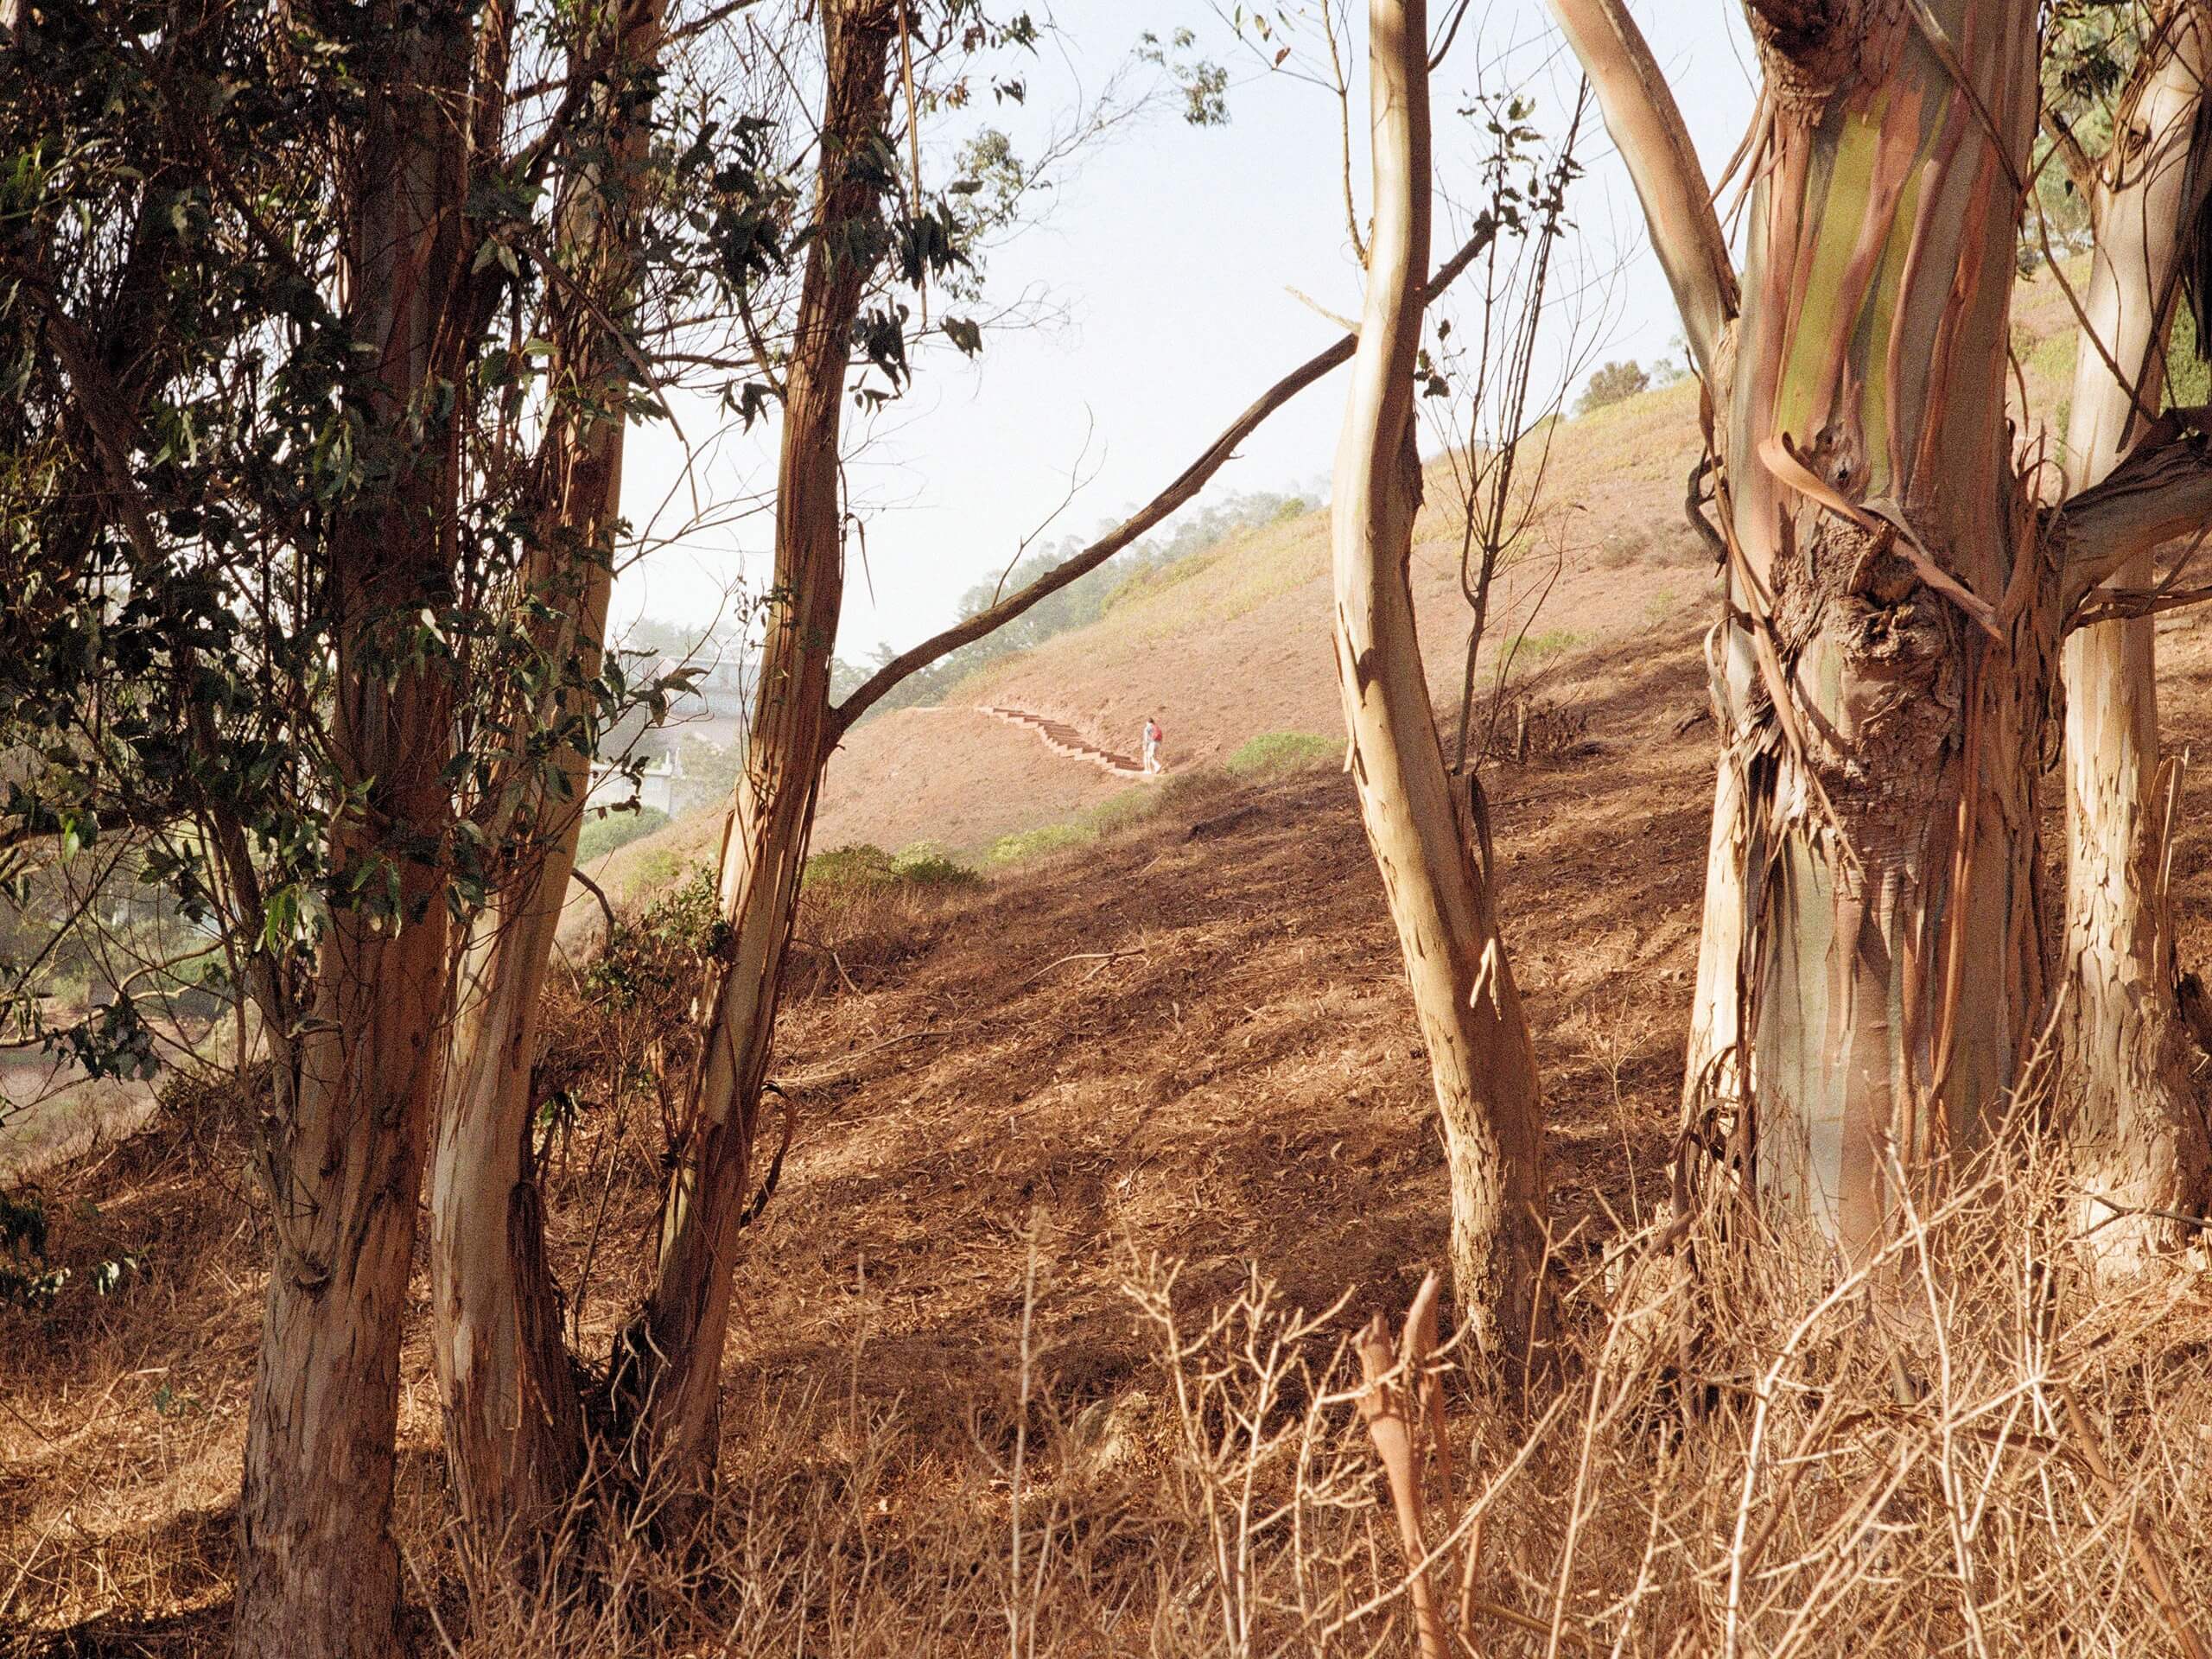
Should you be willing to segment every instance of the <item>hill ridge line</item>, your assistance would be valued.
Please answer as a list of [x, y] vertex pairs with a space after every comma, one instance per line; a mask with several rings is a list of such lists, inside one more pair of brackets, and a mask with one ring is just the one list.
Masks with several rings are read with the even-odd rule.
[[1048, 749], [1065, 757], [1096, 766], [1109, 775], [1141, 779], [1147, 776], [1139, 760], [1090, 742], [1070, 723], [1024, 709], [988, 703], [977, 704], [978, 711], [1015, 725], [1031, 728]]

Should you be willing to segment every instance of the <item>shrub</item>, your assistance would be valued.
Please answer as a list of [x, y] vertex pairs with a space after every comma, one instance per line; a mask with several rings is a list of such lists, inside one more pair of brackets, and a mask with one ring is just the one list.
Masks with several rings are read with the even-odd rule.
[[931, 843], [921, 842], [895, 855], [872, 843], [858, 843], [824, 851], [809, 858], [803, 881], [807, 887], [855, 887], [885, 886], [944, 887], [972, 884], [982, 880], [977, 872], [957, 861]]
[[891, 862], [892, 877], [899, 882], [920, 887], [959, 887], [977, 884], [982, 879], [978, 872], [950, 857], [934, 843], [924, 842], [914, 844], [899, 854]]
[[815, 853], [807, 861], [803, 879], [804, 887], [846, 886], [887, 882], [893, 879], [892, 855], [873, 843], [857, 843]]
[[1634, 359], [1608, 362], [1592, 373], [1576, 408], [1579, 416], [1621, 402], [1648, 389], [1650, 377]]
[[1228, 772], [1237, 776], [1268, 778], [1332, 766], [1340, 760], [1344, 745], [1340, 740], [1307, 732], [1275, 732], [1258, 735], [1246, 741], [1225, 760]]
[[1160, 804], [1159, 791], [1154, 788], [1134, 785], [1084, 810], [1080, 822], [1099, 836], [1111, 835], [1133, 827], [1154, 815]]
[[1081, 823], [1058, 823], [1003, 836], [990, 849], [989, 858], [994, 864], [1010, 863], [1090, 843], [1097, 839], [1097, 830]]
[[665, 848], [657, 848], [647, 851], [639, 858], [623, 890], [631, 898], [658, 893], [677, 884], [684, 875], [684, 862], [674, 850]]
[[589, 863], [663, 828], [671, 822], [668, 813], [653, 807], [642, 807], [633, 810], [614, 810], [587, 820], [579, 836], [576, 855], [578, 863]]
[[982, 884], [981, 874], [923, 842], [894, 855], [868, 843], [833, 849], [810, 859], [800, 905], [789, 984], [793, 995], [804, 998], [833, 992], [840, 986], [856, 991], [873, 976], [891, 969], [927, 948], [958, 893]]
[[1529, 634], [1520, 642], [1517, 655], [1524, 660], [1535, 661], [1566, 652], [1582, 643], [1582, 636], [1569, 629], [1553, 629], [1540, 634]]

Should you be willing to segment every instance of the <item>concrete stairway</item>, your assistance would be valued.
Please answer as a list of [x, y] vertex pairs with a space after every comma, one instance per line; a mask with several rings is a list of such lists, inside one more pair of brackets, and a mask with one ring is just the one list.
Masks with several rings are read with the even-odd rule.
[[1068, 723], [1018, 709], [987, 704], [979, 706], [980, 712], [1034, 730], [1046, 747], [1057, 754], [1092, 766], [1115, 777], [1141, 779], [1147, 776], [1140, 761], [1092, 744]]

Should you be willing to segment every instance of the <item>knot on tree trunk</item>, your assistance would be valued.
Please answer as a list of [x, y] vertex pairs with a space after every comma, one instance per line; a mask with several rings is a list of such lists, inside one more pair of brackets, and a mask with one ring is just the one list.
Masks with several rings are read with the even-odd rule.
[[1780, 107], [1793, 113], [1810, 114], [1850, 81], [1878, 82], [1892, 68], [1908, 26], [1906, 0], [1747, 0], [1750, 22], [1768, 77], [1769, 88]]

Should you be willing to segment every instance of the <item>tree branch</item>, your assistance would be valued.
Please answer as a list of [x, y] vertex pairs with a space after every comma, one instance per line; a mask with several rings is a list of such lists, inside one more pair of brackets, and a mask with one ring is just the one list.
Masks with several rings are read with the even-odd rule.
[[2057, 111], [2048, 108], [2043, 110], [2040, 121], [2072, 183], [2092, 217], [2093, 232], [2099, 180], [2096, 167], [2069, 125]]
[[1596, 92], [1606, 128], [1632, 176], [1655, 248], [1675, 295], [1688, 340], [1702, 372], [1709, 375], [1722, 331], [1738, 315], [1740, 296], [1733, 268], [1687, 126], [1644, 39], [1622, 0], [1551, 0], [1552, 10]]
[[[904, 679], [957, 648], [991, 633], [1051, 594], [1072, 583], [1138, 539], [1192, 498], [1265, 420], [1300, 391], [1351, 359], [1357, 343], [1357, 332], [1348, 334], [1273, 385], [1161, 493], [1104, 536], [1013, 594], [892, 658], [831, 711], [829, 741], [833, 745], [870, 708]], [[1496, 228], [1486, 214], [1466, 243], [1439, 269], [1424, 290], [1423, 304], [1432, 304], [1491, 242]]]
[[48, 339], [73, 391], [75, 404], [92, 436], [99, 470], [105, 474], [118, 524], [140, 556], [151, 563], [159, 557], [149, 510], [129, 462], [136, 423], [130, 403], [116, 387], [80, 329], [48, 289], [34, 281], [24, 283], [24, 289], [42, 315]]
[[2063, 600], [2070, 615], [2097, 587], [2132, 559], [2212, 520], [2212, 409], [2168, 410], [2101, 483], [2073, 494], [2057, 512], [2054, 529], [2063, 545], [2065, 565]]
[[[147, 797], [124, 803], [105, 804], [92, 814], [96, 836], [129, 830], [157, 830], [172, 827], [185, 817], [184, 810], [168, 798]], [[22, 847], [60, 839], [67, 827], [58, 816], [49, 811], [35, 816], [20, 815], [0, 825], [0, 852], [10, 852]]]

